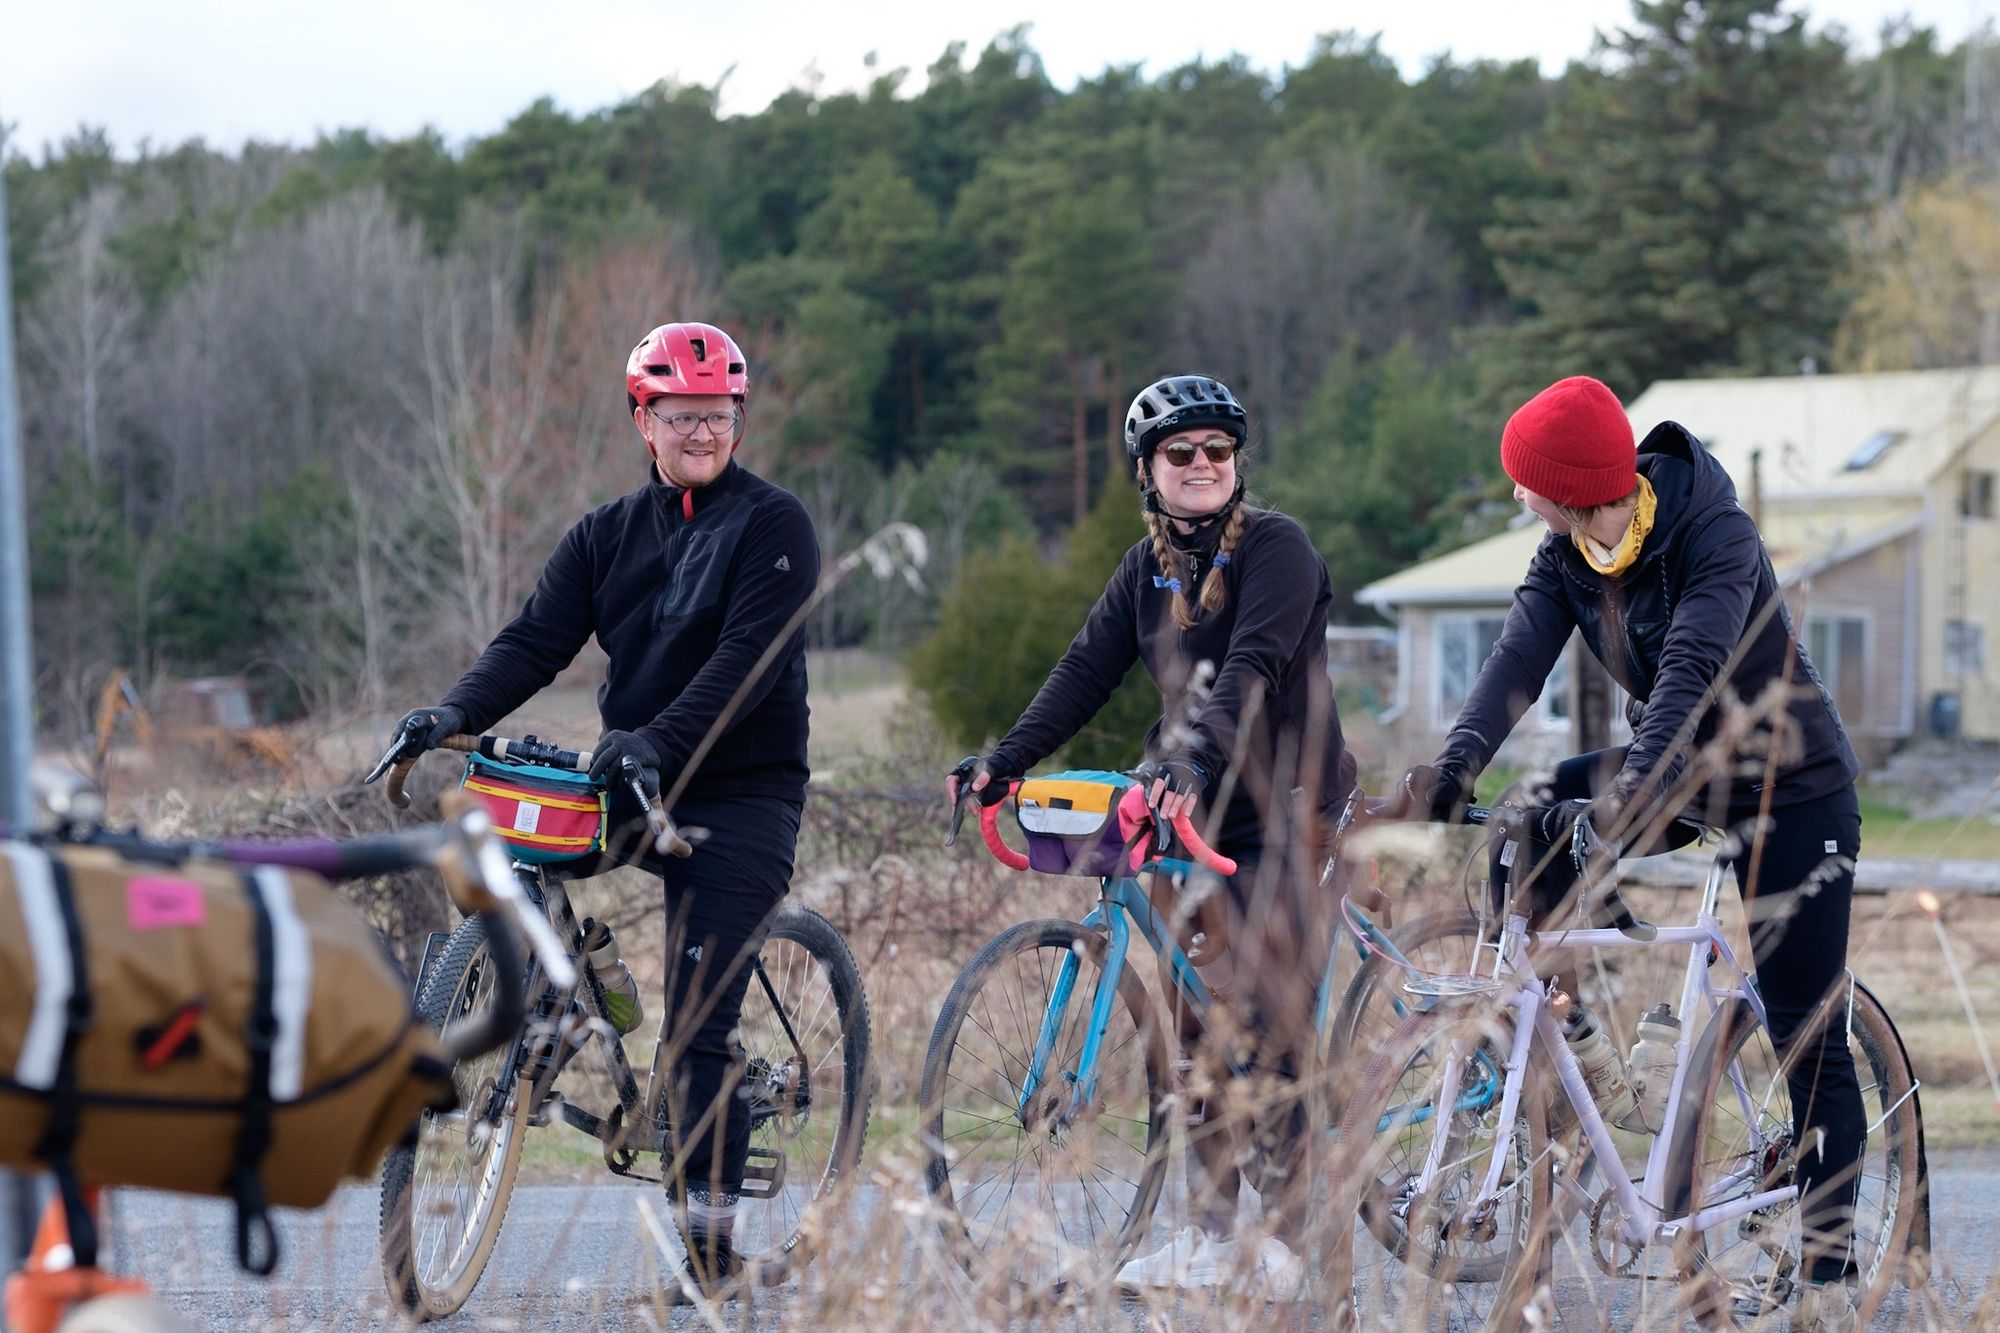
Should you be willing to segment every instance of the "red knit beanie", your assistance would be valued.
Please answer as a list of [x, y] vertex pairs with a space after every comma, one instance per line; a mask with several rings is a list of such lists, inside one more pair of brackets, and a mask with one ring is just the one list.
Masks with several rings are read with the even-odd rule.
[[1531, 399], [1514, 413], [1504, 429], [1501, 448], [1503, 466], [1510, 479], [1528, 490], [1564, 506], [1581, 509], [1623, 500], [1636, 488], [1636, 452], [1633, 426], [1609, 387], [1592, 377], [1574, 376], [1560, 380]]

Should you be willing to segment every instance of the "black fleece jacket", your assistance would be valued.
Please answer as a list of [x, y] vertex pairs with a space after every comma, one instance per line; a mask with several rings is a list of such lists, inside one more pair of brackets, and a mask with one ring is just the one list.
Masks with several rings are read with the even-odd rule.
[[[1525, 710], [1534, 703], [1574, 628], [1617, 683], [1641, 706], [1626, 764], [1612, 788], [1621, 799], [1651, 802], [1673, 792], [1691, 755], [1716, 737], [1724, 692], [1750, 702], [1781, 675], [1790, 685], [1789, 723], [1770, 782], [1774, 807], [1815, 800], [1851, 784], [1860, 768], [1830, 695], [1796, 636], [1767, 552], [1724, 469], [1683, 426], [1668, 421], [1654, 428], [1638, 448], [1638, 467], [1657, 493], [1656, 521], [1633, 568], [1616, 578], [1592, 571], [1568, 535], [1546, 536], [1517, 590], [1500, 637], [1466, 700], [1437, 763], [1469, 777], [1484, 768]], [[1753, 750], [1733, 758], [1729, 772], [1690, 813], [1739, 819], [1758, 810], [1766, 784], [1766, 756]], [[1759, 732], [1760, 746], [1772, 737], [1768, 726]]]
[[[658, 748], [668, 786], [718, 721], [723, 733], [693, 773], [684, 800], [758, 794], [802, 800], [807, 780], [807, 678], [802, 630], [796, 630], [754, 681], [753, 668], [811, 594], [819, 578], [819, 548], [808, 514], [795, 496], [731, 463], [716, 481], [689, 494], [652, 476], [647, 485], [589, 513], [564, 535], [522, 610], [442, 701], [466, 710], [469, 728], [481, 731], [519, 707], [569, 665], [594, 633], [609, 659], [598, 702], [604, 729], [634, 731]], [[727, 718], [724, 709], [746, 679], [751, 687]]]
[[[1262, 826], [1273, 792], [1282, 797], [1296, 786], [1316, 792], [1322, 811], [1342, 801], [1354, 780], [1327, 672], [1325, 634], [1331, 591], [1325, 564], [1297, 523], [1280, 513], [1252, 510], [1229, 563], [1217, 570], [1206, 557], [1196, 556], [1195, 598], [1202, 578], [1223, 577], [1228, 596], [1221, 612], [1199, 612], [1193, 629], [1178, 629], [1150, 539], [1131, 546], [1075, 639], [1019, 720], [988, 759], [997, 773], [1018, 775], [1063, 745], [1106, 703], [1135, 660], [1141, 661], [1162, 695], [1163, 718], [1147, 734], [1146, 756], [1191, 758], [1205, 769], [1211, 805], [1225, 771], [1240, 759], [1241, 768], [1223, 825], [1249, 832]], [[1214, 667], [1212, 686], [1187, 727], [1163, 735], [1167, 720], [1185, 718], [1191, 671], [1201, 661]]]

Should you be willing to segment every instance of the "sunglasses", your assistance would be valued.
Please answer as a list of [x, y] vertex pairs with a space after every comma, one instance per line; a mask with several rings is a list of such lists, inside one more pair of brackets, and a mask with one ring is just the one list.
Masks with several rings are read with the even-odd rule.
[[1212, 464], [1221, 465], [1230, 462], [1238, 448], [1238, 442], [1230, 438], [1204, 441], [1198, 446], [1190, 442], [1178, 441], [1163, 446], [1156, 450], [1156, 456], [1172, 467], [1184, 468], [1194, 463], [1197, 447]]

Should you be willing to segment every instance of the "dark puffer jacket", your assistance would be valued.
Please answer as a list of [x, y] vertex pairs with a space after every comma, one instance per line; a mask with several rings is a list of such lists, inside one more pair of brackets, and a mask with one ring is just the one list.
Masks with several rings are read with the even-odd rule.
[[1658, 496], [1655, 523], [1633, 568], [1616, 578], [1592, 571], [1569, 536], [1552, 534], [1543, 540], [1515, 597], [1500, 636], [1454, 725], [1437, 764], [1469, 778], [1482, 770], [1540, 691], [1574, 628], [1614, 680], [1640, 705], [1629, 755], [1613, 789], [1623, 798], [1648, 802], [1674, 791], [1691, 756], [1716, 737], [1723, 693], [1752, 702], [1780, 675], [1793, 685], [1774, 774], [1758, 749], [1772, 732], [1763, 726], [1701, 805], [1709, 813], [1739, 819], [1760, 807], [1768, 772], [1772, 804], [1778, 807], [1820, 798], [1850, 784], [1860, 769], [1830, 695], [1795, 634], [1771, 561], [1725, 470], [1686, 429], [1670, 421], [1654, 428], [1638, 448], [1638, 467]]

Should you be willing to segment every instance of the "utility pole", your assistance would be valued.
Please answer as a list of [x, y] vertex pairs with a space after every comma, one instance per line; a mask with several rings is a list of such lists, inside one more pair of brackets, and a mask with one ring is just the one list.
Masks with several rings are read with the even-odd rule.
[[[0, 825], [18, 829], [29, 827], [33, 818], [29, 771], [33, 753], [32, 656], [30, 652], [24, 483], [19, 438], [4, 171], [5, 140], [0, 136]], [[12, 1273], [25, 1259], [36, 1221], [38, 1190], [35, 1179], [0, 1171], [0, 1266]]]

